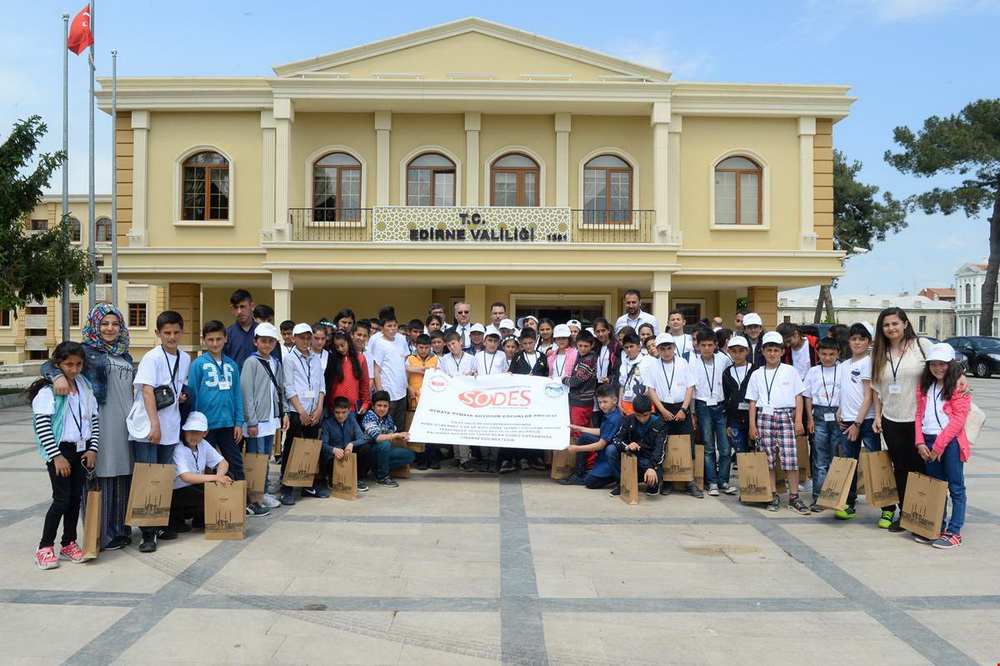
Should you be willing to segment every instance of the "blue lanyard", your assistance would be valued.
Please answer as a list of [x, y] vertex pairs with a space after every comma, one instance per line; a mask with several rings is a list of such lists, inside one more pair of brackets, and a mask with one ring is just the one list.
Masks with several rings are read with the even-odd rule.
[[932, 402], [933, 401], [934, 414], [939, 426], [943, 431], [944, 427], [942, 423], [941, 423], [937, 406], [938, 399], [941, 395], [943, 391], [941, 390], [937, 390], [937, 384], [931, 387]]
[[702, 356], [701, 360], [706, 377], [707, 380], [709, 380], [709, 398], [711, 398], [714, 393], [714, 389], [715, 385], [714, 380], [716, 369], [715, 359], [713, 355], [713, 368], [711, 378], [709, 376], [706, 362]]
[[672, 384], [676, 369], [676, 363], [671, 361], [672, 370], [669, 380], [667, 377], [664, 367], [666, 364], [661, 361], [661, 371], [667, 384], [668, 392], [668, 396], [666, 396], [669, 401], [672, 391]]
[[[832, 406], [832, 402], [833, 396], [829, 392], [825, 379], [824, 367], [820, 365], [820, 372], [823, 385], [824, 394], [826, 397], [828, 404], [827, 406]], [[834, 388], [834, 394], [838, 386], [836, 376], [837, 378], [837, 366], [835, 363], [834, 368], [834, 374], [832, 384]]]
[[768, 406], [773, 406], [771, 402], [771, 392], [778, 373], [780, 369], [780, 365], [776, 368], [772, 377], [770, 385], [767, 383], [766, 366], [764, 369], [764, 381], [767, 392]]
[[300, 364], [307, 373], [307, 387], [311, 387], [311, 364], [308, 360], [304, 360], [300, 352], [296, 356]]

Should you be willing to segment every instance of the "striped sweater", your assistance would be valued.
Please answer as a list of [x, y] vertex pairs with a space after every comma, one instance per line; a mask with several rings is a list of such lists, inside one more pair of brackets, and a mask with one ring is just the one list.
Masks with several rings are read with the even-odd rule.
[[[60, 447], [67, 413], [68, 397], [53, 394], [50, 387], [43, 387], [39, 393], [46, 391], [51, 393], [54, 406], [53, 414], [44, 414], [36, 412], [34, 416], [34, 429], [36, 442], [40, 454], [46, 463], [51, 461], [55, 456], [60, 455]], [[90, 432], [86, 444], [86, 450], [98, 452], [100, 434], [99, 415], [91, 386], [88, 380], [80, 374], [76, 382], [81, 402], [87, 405], [85, 416], [90, 421]]]

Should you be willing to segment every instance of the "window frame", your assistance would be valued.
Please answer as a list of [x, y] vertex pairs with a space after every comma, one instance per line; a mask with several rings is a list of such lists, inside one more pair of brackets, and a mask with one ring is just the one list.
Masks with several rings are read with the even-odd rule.
[[81, 244], [83, 235], [82, 232], [82, 222], [77, 218], [71, 215], [69, 219], [70, 229], [70, 235], [71, 243], [77, 245]]
[[[345, 227], [364, 226], [365, 222], [362, 215], [364, 209], [365, 171], [365, 164], [358, 156], [347, 150], [340, 148], [336, 148], [329, 150], [324, 150], [311, 159], [309, 164], [308, 187], [308, 201], [312, 210], [311, 223], [318, 226], [329, 227]], [[316, 212], [318, 208], [315, 203], [316, 199], [316, 177], [317, 169], [337, 169], [336, 188], [336, 198], [341, 199], [342, 175], [343, 170], [358, 171], [358, 199], [357, 218], [345, 219], [337, 218], [337, 213], [342, 210], [353, 210], [355, 209], [325, 208], [320, 210], [333, 210], [336, 218], [331, 220], [316, 219]], [[333, 154], [343, 154], [356, 161], [357, 165], [320, 166], [318, 163], [323, 159]]]
[[[128, 322], [128, 327], [131, 328], [148, 329], [148, 307], [146, 303], [134, 301], [135, 302], [128, 302], [126, 315]], [[133, 307], [137, 308], [142, 307], [141, 313], [137, 310], [136, 311], [137, 318], [141, 314], [142, 320], [142, 323], [133, 322]]]
[[[224, 227], [233, 227], [236, 216], [236, 202], [237, 178], [235, 161], [230, 154], [214, 145], [204, 144], [190, 147], [179, 154], [174, 163], [173, 212], [174, 226], [181, 227], [207, 228]], [[183, 219], [184, 175], [184, 165], [191, 157], [204, 152], [213, 152], [218, 154], [228, 161], [229, 175], [228, 218], [224, 220], [187, 220]]]
[[69, 306], [69, 326], [72, 328], [81, 328], [82, 308], [82, 304], [78, 301], [70, 301]]
[[4, 309], [0, 308], [0, 328], [7, 329], [12, 328], [14, 318], [12, 310]]
[[[600, 229], [634, 227], [636, 223], [635, 217], [636, 177], [637, 171], [634, 161], [617, 152], [601, 150], [587, 156], [583, 159], [580, 175], [580, 189], [581, 209], [583, 216], [579, 225], [583, 229]], [[591, 211], [586, 208], [586, 194], [585, 189], [587, 171], [598, 171], [603, 170], [607, 172], [605, 178], [605, 221], [592, 221], [586, 220], [586, 213], [596, 211]], [[628, 217], [627, 221], [617, 221], [612, 218], [612, 211], [610, 207], [611, 195], [610, 197], [612, 173], [629, 173], [629, 184], [628, 191], [629, 195]], [[587, 166], [593, 161], [605, 156], [619, 159], [625, 163], [628, 167], [621, 167]]]
[[[716, 157], [709, 165], [709, 229], [715, 231], [735, 231], [740, 232], [770, 231], [770, 165], [760, 154], [753, 150], [744, 148], [740, 148], [728, 151]], [[759, 166], [758, 191], [758, 224], [716, 224], [716, 216], [715, 195], [716, 191], [715, 180], [718, 165], [733, 156], [749, 160]], [[737, 204], [739, 201], [739, 180], [737, 176]], [[742, 173], [753, 173], [748, 170]], [[739, 206], [736, 211], [739, 215]]]
[[[112, 219], [106, 216], [100, 216], [95, 222], [95, 243], [111, 243], [113, 238]], [[101, 235], [102, 226], [107, 229], [107, 236], [106, 240], [102, 240]]]
[[[403, 190], [407, 207], [434, 208], [453, 208], [459, 206], [458, 194], [459, 190], [458, 165], [455, 159], [445, 153], [438, 150], [427, 150], [412, 156], [405, 164], [405, 180], [403, 184]], [[431, 173], [429, 198], [432, 203], [425, 206], [410, 203], [409, 190], [410, 174], [411, 170], [425, 170]], [[452, 196], [453, 204], [449, 206], [439, 206], [433, 203], [436, 197], [436, 177], [437, 173], [451, 173], [453, 177]], [[411, 163], [427, 155], [436, 155], [452, 163], [450, 168], [441, 166], [429, 167], [413, 167]]]
[[[541, 166], [537, 159], [521, 151], [509, 151], [501, 154], [489, 162], [490, 205], [494, 207], [499, 206], [496, 202], [496, 173], [508, 173], [516, 175], [517, 179], [516, 193], [517, 197], [517, 202], [514, 207], [541, 207]], [[534, 167], [497, 167], [496, 163], [509, 156], [518, 156], [527, 159], [533, 163]], [[524, 180], [527, 173], [533, 173], [535, 177], [535, 192], [534, 203], [524, 203]]]

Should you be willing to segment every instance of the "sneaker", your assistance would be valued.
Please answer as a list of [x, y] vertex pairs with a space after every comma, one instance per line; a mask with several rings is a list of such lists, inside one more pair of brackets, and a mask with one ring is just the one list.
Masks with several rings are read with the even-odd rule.
[[686, 492], [693, 497], [699, 499], [703, 499], [704, 495], [703, 491], [699, 488], [698, 488], [697, 484], [692, 481], [687, 483]]
[[557, 481], [561, 485], [584, 485], [584, 477], [574, 474], [570, 476]]
[[927, 545], [935, 543], [942, 535], [935, 538], [928, 538], [918, 534], [914, 534], [914, 540], [918, 543]]
[[357, 482], [357, 490], [360, 492], [366, 492], [370, 489], [369, 488], [365, 481], [359, 479]]
[[609, 496], [612, 497], [619, 497], [621, 494], [621, 485], [617, 485], [610, 491]]
[[826, 507], [820, 506], [815, 501], [808, 507], [812, 513], [821, 513], [826, 510]]
[[858, 514], [854, 506], [846, 505], [841, 509], [834, 511], [834, 516], [839, 519], [843, 520], [847, 520], [855, 518]]
[[790, 499], [788, 505], [789, 510], [793, 511], [801, 515], [811, 515], [811, 512], [809, 508], [798, 495], [794, 499]]
[[883, 529], [887, 529], [891, 526], [895, 514], [894, 510], [883, 510], [880, 517], [878, 521], [878, 527]]
[[727, 484], [719, 484], [719, 490], [723, 493], [727, 495], [735, 495], [739, 493], [739, 488], [735, 486], [731, 486]]
[[519, 460], [519, 466], [522, 471], [526, 471], [530, 469], [531, 467], [527, 459], [523, 458]]
[[417, 462], [416, 468], [417, 470], [422, 471], [426, 471], [428, 468], [426, 461], [422, 461], [418, 463]]
[[546, 471], [546, 466], [543, 460], [539, 458], [535, 458], [529, 462], [529, 467], [534, 470], [541, 471]]
[[487, 472], [491, 474], [499, 474], [499, 463], [496, 461], [489, 461]]
[[655, 483], [653, 484], [648, 484], [646, 490], [647, 496], [654, 496], [659, 494], [659, 489], [660, 483]]
[[287, 506], [291, 506], [296, 504], [296, 500], [294, 496], [293, 492], [291, 488], [282, 491], [280, 501], [281, 504]]
[[[177, 525], [171, 528], [178, 533], [186, 533], [192, 531], [192, 526], [184, 522], [182, 522]], [[201, 527], [205, 527], [202, 524]]]
[[667, 496], [673, 493], [673, 486], [672, 482], [665, 481], [660, 484], [660, 495]]
[[130, 537], [122, 535], [114, 538], [105, 546], [101, 549], [104, 550], [109, 551], [121, 549], [126, 546], [131, 545], [132, 541]]
[[315, 496], [322, 499], [329, 498], [330, 494], [328, 489], [321, 486], [314, 486], [313, 489], [315, 492]]
[[502, 474], [508, 473], [516, 471], [516, 467], [513, 460], [505, 460], [500, 463], [499, 473]]
[[[476, 469], [474, 462], [470, 460], [466, 460], [468, 461], [460, 462], [459, 469], [464, 472], [474, 472]], [[381, 483], [381, 481], [378, 482]]]
[[84, 553], [75, 540], [66, 545], [62, 546], [58, 554], [58, 558], [78, 563], [84, 562]]
[[156, 537], [155, 534], [148, 537], [144, 535], [139, 547], [139, 551], [142, 553], [151, 553], [156, 551], [157, 547]]
[[266, 516], [270, 514], [270, 510], [264, 507], [257, 503], [250, 503], [246, 508], [247, 516]]
[[[178, 538], [179, 532], [182, 531], [178, 528], [167, 527], [160, 530], [158, 537], [163, 540], [174, 540]], [[191, 531], [191, 528], [186, 525], [184, 526], [187, 527], [187, 531]]]
[[36, 549], [35, 563], [38, 568], [44, 570], [59, 568], [59, 562], [55, 552], [54, 547], [44, 547]]
[[380, 478], [376, 480], [377, 485], [393, 488], [399, 487], [399, 483], [389, 476], [385, 476], [387, 477]]
[[269, 493], [264, 493], [261, 504], [266, 508], [270, 509], [275, 508], [281, 505], [281, 503], [276, 497]]
[[775, 512], [779, 510], [780, 506], [780, 500], [778, 494], [773, 494], [771, 500], [766, 507], [768, 511]]
[[439, 462], [431, 462], [428, 467], [432, 470], [440, 470], [441, 466]]
[[906, 530], [902, 527], [899, 519], [892, 521], [889, 527], [889, 533], [900, 533]]
[[313, 487], [302, 488], [301, 495], [303, 497], [318, 497], [318, 491], [317, 487], [313, 486]]
[[713, 483], [709, 484], [708, 495], [716, 497], [720, 495], [718, 484]]
[[942, 533], [940, 537], [931, 544], [934, 548], [941, 549], [949, 549], [962, 545], [962, 538], [960, 534]]

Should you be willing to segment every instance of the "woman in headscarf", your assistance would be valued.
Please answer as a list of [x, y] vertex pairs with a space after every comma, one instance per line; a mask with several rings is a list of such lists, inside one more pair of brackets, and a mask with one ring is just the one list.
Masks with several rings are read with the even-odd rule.
[[[83, 330], [83, 344], [86, 354], [86, 361], [83, 373], [90, 382], [99, 405], [100, 439], [96, 468], [97, 483], [102, 492], [102, 510], [100, 546], [104, 550], [115, 550], [131, 544], [131, 528], [124, 524], [134, 460], [133, 450], [128, 441], [126, 418], [133, 401], [133, 388], [134, 366], [129, 351], [129, 335], [125, 321], [120, 311], [111, 303], [99, 303], [91, 310]], [[56, 369], [46, 363], [41, 373], [53, 382], [53, 391], [61, 396], [69, 392], [69, 386]]]

